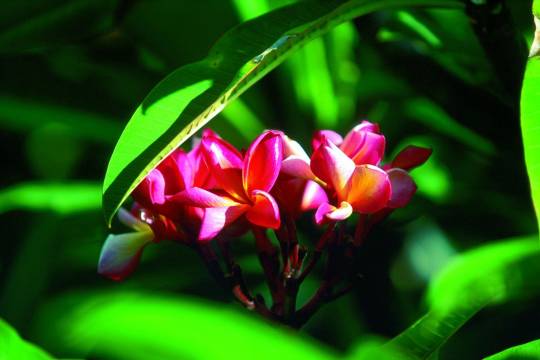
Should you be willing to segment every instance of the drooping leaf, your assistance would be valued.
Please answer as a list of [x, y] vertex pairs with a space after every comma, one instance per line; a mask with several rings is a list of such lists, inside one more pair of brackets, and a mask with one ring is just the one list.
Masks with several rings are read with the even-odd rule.
[[531, 188], [532, 197], [536, 211], [537, 218], [540, 225], [540, 120], [540, 106], [538, 106], [540, 99], [540, 1], [536, 0], [533, 6], [536, 29], [535, 39], [531, 47], [530, 57], [527, 64], [524, 78], [521, 96], [521, 127], [523, 139], [525, 157]]
[[540, 247], [535, 236], [486, 245], [458, 256], [437, 276], [429, 287], [427, 299], [429, 306], [429, 312], [413, 325], [388, 343], [388, 347], [399, 350], [409, 359], [427, 359], [439, 349], [462, 325], [485, 306], [534, 295], [540, 293], [540, 285], [537, 280], [540, 269]]
[[103, 186], [103, 206], [106, 218], [109, 224], [114, 213], [144, 176], [175, 148], [180, 145], [221, 111], [228, 104], [280, 63], [295, 50], [339, 24], [370, 12], [391, 7], [404, 6], [432, 6], [461, 7], [461, 3], [456, 0], [353, 0], [345, 2], [337, 0], [296, 3], [269, 13], [240, 25], [223, 36], [212, 49], [208, 57], [198, 62], [187, 65], [175, 71], [156, 86], [138, 108], [119, 139], [109, 163]]
[[100, 189], [99, 184], [93, 183], [59, 183], [37, 182], [28, 182], [11, 186], [0, 191], [0, 214], [8, 211], [17, 210], [44, 211], [53, 211], [59, 214], [66, 214], [83, 211], [94, 210], [99, 209], [100, 203]]
[[50, 0], [44, 1], [23, 0], [4, 3], [2, 12], [7, 15], [0, 17], [0, 53], [7, 53], [38, 50], [76, 40], [80, 40], [94, 36], [112, 28], [114, 11], [116, 7], [117, 0], [70, 0], [66, 1]]
[[0, 359], [21, 359], [44, 360], [52, 360], [53, 358], [46, 353], [44, 351], [22, 339], [13, 328], [8, 325], [4, 320], [0, 319]]
[[520, 345], [512, 347], [501, 352], [493, 355], [486, 358], [486, 360], [518, 360], [520, 359], [525, 360], [529, 359], [531, 360], [540, 358], [540, 340], [536, 340]]
[[99, 295], [80, 294], [76, 296], [68, 296], [58, 303], [52, 303], [43, 313], [44, 317], [37, 323], [47, 327], [52, 343], [57, 334], [61, 334], [63, 341], [53, 345], [60, 347], [58, 351], [72, 353], [83, 356], [100, 354], [96, 357], [112, 357], [125, 360], [160, 359], [296, 359], [337, 359], [336, 355], [322, 345], [318, 345], [285, 328], [277, 328], [258, 319], [236, 311], [223, 304], [218, 305], [200, 300], [131, 293], [102, 294]]

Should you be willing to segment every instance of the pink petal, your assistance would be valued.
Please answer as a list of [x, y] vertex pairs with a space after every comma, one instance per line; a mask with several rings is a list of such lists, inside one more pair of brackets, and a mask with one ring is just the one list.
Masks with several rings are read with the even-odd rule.
[[243, 161], [240, 153], [229, 144], [222, 140], [217, 138], [203, 138], [202, 143], [205, 160], [219, 188], [224, 190], [239, 201], [245, 202], [249, 201], [242, 185], [242, 170]]
[[193, 180], [193, 173], [190, 161], [186, 153], [182, 149], [178, 148], [169, 155], [163, 162], [159, 164], [158, 168], [164, 176], [165, 182], [165, 194], [173, 194], [186, 188], [192, 186]]
[[280, 215], [279, 208], [274, 198], [266, 192], [258, 190], [254, 190], [252, 194], [252, 200], [254, 204], [248, 211], [246, 215], [247, 220], [256, 225], [266, 228], [278, 229], [280, 225]]
[[326, 138], [337, 146], [341, 145], [343, 141], [343, 139], [340, 134], [334, 131], [330, 130], [319, 130], [314, 133], [312, 140], [312, 148], [315, 152], [323, 142], [323, 138], [326, 137]]
[[322, 204], [328, 201], [328, 197], [324, 189], [320, 185], [313, 181], [307, 181], [304, 188], [300, 208], [301, 211], [307, 211], [311, 210], [316, 209]]
[[144, 207], [148, 208], [152, 208], [156, 205], [163, 204], [165, 201], [165, 180], [162, 173], [158, 169], [153, 169], [137, 187], [132, 194], [133, 198]]
[[98, 266], [98, 273], [106, 276], [114, 280], [121, 280], [130, 274], [139, 262], [142, 251], [145, 246], [153, 240], [153, 232], [139, 232], [116, 235], [109, 235], [106, 240], [101, 251]]
[[307, 161], [303, 158], [295, 155], [291, 155], [282, 161], [281, 168], [281, 173], [294, 177], [308, 180], [315, 179], [315, 176], [312, 171], [309, 162], [309, 157]]
[[322, 203], [318, 208], [315, 214], [315, 220], [318, 225], [321, 225], [333, 221], [340, 221], [348, 218], [352, 214], [353, 210], [350, 204], [344, 201], [341, 203], [339, 208], [336, 207], [327, 203]]
[[222, 231], [225, 227], [233, 222], [241, 216], [249, 207], [245, 205], [238, 206], [228, 207], [208, 208], [205, 210], [202, 221], [198, 239], [203, 242], [211, 240]]
[[242, 176], [243, 186], [247, 194], [251, 194], [255, 190], [270, 191], [276, 180], [279, 174], [283, 155], [283, 141], [282, 139], [283, 133], [278, 131], [266, 131], [255, 139], [248, 149], [245, 156], [243, 167]]
[[230, 144], [227, 142], [219, 138], [211, 136], [212, 137], [206, 137], [202, 139], [201, 143], [205, 151], [205, 159], [212, 165], [217, 166], [222, 169], [228, 169], [230, 168], [241, 169], [243, 162], [241, 153]]
[[305, 160], [305, 162], [309, 163], [309, 156], [299, 143], [285, 135], [282, 136], [283, 142], [283, 158], [287, 158], [291, 156], [294, 156], [301, 159]]
[[339, 193], [341, 193], [345, 187], [355, 168], [353, 161], [348, 157], [334, 144], [325, 137], [323, 142], [319, 148], [313, 153], [311, 161], [311, 168], [314, 174], [328, 184]]
[[392, 195], [389, 202], [387, 206], [391, 208], [400, 208], [406, 206], [409, 202], [415, 193], [417, 189], [417, 187], [410, 175], [405, 171], [398, 168], [394, 168], [387, 172], [391, 183], [392, 191]]
[[392, 162], [392, 167], [399, 168], [406, 170], [409, 170], [419, 166], [426, 162], [432, 153], [432, 149], [410, 145], [397, 154], [395, 158]]
[[184, 205], [204, 208], [215, 207], [225, 207], [238, 205], [238, 202], [235, 201], [228, 197], [219, 195], [201, 188], [194, 187], [182, 191], [174, 195], [167, 197], [168, 202], [179, 205]]
[[354, 131], [366, 131], [376, 133], [380, 133], [380, 129], [378, 124], [369, 122], [370, 121], [364, 120], [359, 124], [357, 125], [351, 130]]
[[368, 164], [377, 165], [379, 164], [383, 157], [385, 148], [385, 136], [373, 132], [365, 131], [351, 131], [347, 136], [340, 148], [342, 151], [354, 161], [356, 165]]
[[387, 173], [378, 167], [371, 165], [362, 165], [357, 166], [347, 185], [346, 194], [346, 201], [350, 203], [355, 212], [366, 214], [372, 213], [385, 207], [391, 196], [391, 184]]

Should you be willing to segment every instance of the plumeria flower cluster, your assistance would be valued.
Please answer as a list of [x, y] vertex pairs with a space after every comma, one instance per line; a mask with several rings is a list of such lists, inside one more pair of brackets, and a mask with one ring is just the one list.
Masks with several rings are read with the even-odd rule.
[[[132, 194], [134, 204], [130, 211], [121, 208], [118, 215], [120, 221], [135, 231], [125, 234], [108, 236], [102, 249], [98, 267], [98, 272], [115, 280], [121, 280], [130, 274], [138, 263], [144, 248], [149, 244], [167, 240], [184, 244], [196, 249], [212, 274], [245, 306], [269, 318], [297, 327], [302, 326], [322, 304], [345, 293], [351, 286], [342, 284], [348, 276], [344, 271], [336, 271], [331, 264], [348, 262], [374, 226], [396, 209], [408, 205], [417, 188], [408, 171], [426, 162], [432, 152], [428, 149], [409, 145], [389, 163], [382, 164], [386, 143], [377, 125], [364, 120], [343, 137], [332, 130], [317, 131], [312, 138], [312, 155], [308, 155], [301, 145], [280, 131], [268, 130], [257, 137], [246, 151], [240, 151], [209, 129], [204, 130], [201, 138], [195, 140], [191, 152], [178, 148], [149, 173]], [[249, 231], [253, 232], [257, 251], [272, 297], [272, 305], [267, 305], [262, 295], [252, 295], [228, 246], [229, 241]], [[299, 287], [325, 252], [327, 260], [324, 278], [319, 289], [307, 303], [300, 307], [295, 303]], [[298, 244], [295, 222], [306, 213], [311, 213], [315, 225], [322, 228], [320, 239], [310, 244]], [[354, 233], [348, 236], [345, 223], [355, 213], [357, 221]], [[274, 231], [279, 244], [274, 244], [267, 235], [269, 230]], [[222, 259], [214, 251], [219, 246]]]

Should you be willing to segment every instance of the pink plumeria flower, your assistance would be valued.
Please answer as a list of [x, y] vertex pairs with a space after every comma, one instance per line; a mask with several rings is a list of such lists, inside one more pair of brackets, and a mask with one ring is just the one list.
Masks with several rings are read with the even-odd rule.
[[[337, 206], [327, 203], [320, 205], [315, 215], [315, 219], [318, 224], [346, 219], [354, 212], [362, 214], [369, 214], [374, 213], [386, 207], [392, 192], [391, 184], [388, 174], [380, 168], [371, 164], [356, 165], [354, 161], [331, 141], [327, 136], [321, 136], [320, 145], [313, 154], [311, 160], [311, 168], [314, 174], [328, 185], [328, 188], [335, 196]], [[373, 159], [369, 154], [365, 157]]]
[[329, 202], [324, 188], [315, 181], [323, 182], [313, 174], [310, 165], [310, 158], [299, 143], [284, 135], [283, 138], [283, 158], [280, 175], [272, 191], [281, 209], [294, 218], [297, 218], [304, 212], [317, 209], [322, 203]]
[[378, 125], [363, 120], [359, 125], [355, 126], [343, 139], [338, 133], [330, 130], [322, 130], [315, 133], [312, 141], [313, 151], [317, 150], [321, 143], [324, 137], [337, 146], [357, 165], [368, 164], [375, 165], [379, 165], [384, 155], [385, 147], [385, 137], [380, 132]]
[[121, 280], [133, 272], [139, 261], [144, 248], [149, 244], [153, 242], [158, 242], [164, 239], [179, 240], [182, 235], [171, 221], [162, 216], [153, 214], [151, 212], [136, 205], [132, 213], [122, 208], [119, 210], [118, 217], [120, 222], [135, 231], [118, 235], [110, 234], [107, 238], [101, 250], [98, 266], [98, 273], [106, 276], [114, 280]]
[[207, 241], [212, 239], [228, 225], [243, 216], [252, 224], [267, 228], [277, 229], [280, 225], [280, 215], [278, 206], [273, 196], [269, 194], [279, 174], [283, 155], [283, 133], [279, 131], [268, 130], [255, 139], [244, 156], [230, 144], [216, 136], [210, 135], [203, 137], [201, 144], [206, 162], [212, 173], [219, 190], [211, 191], [196, 187], [183, 191], [170, 199], [177, 202], [206, 209], [205, 210], [198, 239], [202, 241]]
[[[131, 213], [121, 208], [119, 212], [119, 219], [122, 223], [136, 231], [131, 233], [116, 235], [110, 235], [106, 240], [102, 249], [98, 268], [98, 272], [116, 280], [121, 280], [134, 270], [146, 245], [166, 239], [187, 243], [191, 243], [198, 235], [204, 213], [203, 209], [170, 200], [178, 193], [194, 186], [212, 186], [210, 172], [202, 156], [201, 144], [195, 144], [192, 151], [186, 154], [182, 149], [177, 149], [168, 156], [154, 169], [150, 172], [132, 194], [136, 204]], [[203, 134], [217, 136], [214, 132], [206, 130]]]

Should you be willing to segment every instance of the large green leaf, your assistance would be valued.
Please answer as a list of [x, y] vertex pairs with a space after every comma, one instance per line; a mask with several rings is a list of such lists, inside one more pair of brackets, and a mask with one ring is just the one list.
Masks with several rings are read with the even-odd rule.
[[518, 359], [527, 360], [527, 359], [531, 360], [540, 358], [540, 340], [535, 340], [530, 342], [507, 349], [501, 352], [488, 357], [486, 360], [520, 360]]
[[[236, 311], [223, 304], [217, 305], [198, 299], [175, 298], [145, 294], [125, 293], [94, 295], [85, 293], [72, 296], [67, 296], [60, 301], [50, 305], [42, 313], [44, 317], [37, 323], [39, 333], [50, 338], [42, 341], [54, 343], [60, 352], [100, 358], [105, 357], [126, 360], [161, 359], [299, 359], [336, 359], [336, 355], [322, 345], [319, 346], [291, 330], [276, 327], [254, 318]], [[61, 336], [62, 341], [56, 341]]]
[[428, 359], [468, 320], [485, 306], [534, 295], [540, 293], [540, 284], [537, 277], [540, 272], [540, 248], [536, 236], [486, 245], [458, 256], [437, 277], [431, 284], [428, 293], [429, 312], [411, 327], [388, 343], [388, 347], [399, 350], [408, 359]]
[[20, 338], [16, 331], [7, 324], [4, 320], [0, 319], [0, 359], [21, 359], [44, 360], [50, 360], [54, 359], [51, 357], [42, 350]]
[[185, 66], [175, 71], [156, 86], [137, 109], [122, 134], [115, 148], [109, 163], [103, 186], [103, 206], [106, 218], [109, 223], [115, 212], [135, 187], [154, 166], [176, 147], [180, 145], [221, 111], [228, 104], [280, 63], [295, 50], [339, 24], [370, 12], [392, 7], [419, 6], [431, 6], [460, 7], [462, 2], [455, 0], [351, 0], [346, 2], [339, 0], [303, 2], [279, 9], [242, 24], [225, 34], [215, 45], [205, 59]]
[[521, 125], [526, 163], [531, 187], [532, 196], [536, 211], [537, 217], [540, 224], [540, 119], [540, 108], [538, 104], [540, 100], [540, 1], [536, 0], [533, 5], [536, 28], [536, 36], [531, 48], [530, 57], [527, 64], [523, 84], [521, 98]]
[[2, 13], [6, 16], [0, 16], [0, 53], [6, 53], [36, 50], [94, 36], [112, 28], [114, 11], [117, 1], [105, 0], [49, 0], [45, 1], [27, 0], [16, 1], [3, 3]]

